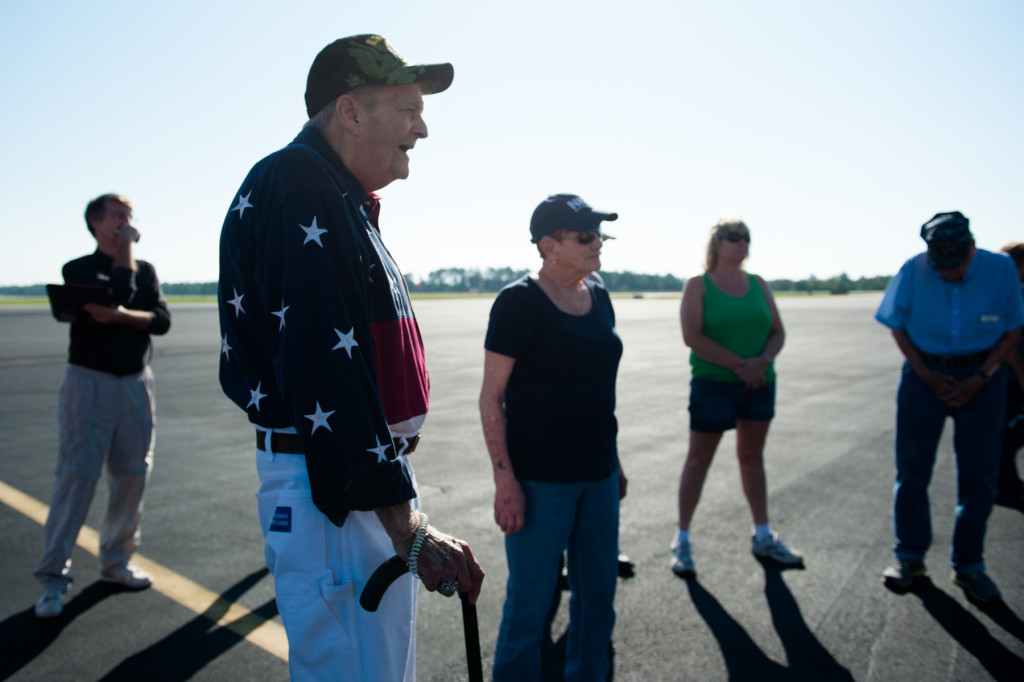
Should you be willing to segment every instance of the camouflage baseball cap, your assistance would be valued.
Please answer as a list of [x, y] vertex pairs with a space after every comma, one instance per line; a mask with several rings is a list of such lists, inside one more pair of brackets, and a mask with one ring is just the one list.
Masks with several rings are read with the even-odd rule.
[[325, 47], [315, 58], [308, 75], [305, 96], [307, 114], [311, 119], [326, 105], [338, 97], [362, 85], [398, 85], [421, 83], [423, 94], [434, 94], [446, 90], [453, 81], [454, 70], [450, 63], [423, 65], [410, 65], [384, 37], [378, 35], [365, 34], [342, 38]]

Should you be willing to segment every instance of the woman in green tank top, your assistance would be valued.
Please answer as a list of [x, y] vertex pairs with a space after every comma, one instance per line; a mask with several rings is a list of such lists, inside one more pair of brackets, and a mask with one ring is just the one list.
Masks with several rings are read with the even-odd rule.
[[773, 532], [768, 519], [763, 447], [774, 411], [775, 377], [773, 361], [784, 344], [785, 332], [769, 286], [758, 276], [746, 273], [742, 268], [749, 251], [750, 232], [741, 220], [726, 218], [714, 225], [709, 236], [704, 276], [688, 279], [684, 288], [681, 307], [681, 320], [684, 342], [691, 350], [690, 425], [689, 448], [679, 487], [679, 524], [672, 545], [672, 571], [687, 579], [695, 576], [689, 528], [710, 465], [724, 431], [735, 428], [741, 482], [753, 519], [752, 551], [755, 556], [786, 566], [802, 566], [802, 557]]

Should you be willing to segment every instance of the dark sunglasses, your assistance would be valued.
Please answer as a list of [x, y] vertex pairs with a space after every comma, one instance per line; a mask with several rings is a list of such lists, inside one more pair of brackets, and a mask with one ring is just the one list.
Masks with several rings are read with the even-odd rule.
[[751, 238], [749, 233], [734, 232], [730, 232], [723, 235], [725, 240], [729, 242], [736, 243], [742, 241], [750, 243]]
[[613, 236], [603, 233], [599, 230], [591, 230], [593, 231], [581, 232], [571, 232], [577, 242], [582, 245], [586, 245], [591, 244], [594, 240], [599, 238], [603, 242], [614, 238]]

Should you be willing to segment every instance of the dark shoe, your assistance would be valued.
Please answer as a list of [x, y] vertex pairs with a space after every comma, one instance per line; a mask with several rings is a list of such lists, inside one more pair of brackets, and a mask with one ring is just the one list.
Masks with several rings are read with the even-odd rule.
[[898, 558], [896, 564], [886, 569], [883, 573], [882, 580], [886, 587], [895, 591], [905, 591], [911, 588], [915, 580], [926, 575], [927, 571], [924, 563], [920, 561], [907, 560]]
[[995, 584], [984, 572], [980, 571], [969, 573], [959, 573], [954, 571], [951, 577], [953, 583], [962, 588], [967, 596], [980, 603], [987, 604], [1000, 599], [1001, 595]]
[[1024, 510], [1024, 490], [1020, 489], [1012, 490], [1003, 489], [998, 492], [994, 501], [996, 505]]
[[34, 607], [34, 612], [36, 617], [42, 619], [56, 618], [62, 613], [64, 602], [65, 591], [63, 588], [47, 587], [42, 593], [38, 599]]
[[635, 565], [628, 556], [621, 552], [618, 556], [618, 577], [623, 578], [629, 578], [635, 576]]

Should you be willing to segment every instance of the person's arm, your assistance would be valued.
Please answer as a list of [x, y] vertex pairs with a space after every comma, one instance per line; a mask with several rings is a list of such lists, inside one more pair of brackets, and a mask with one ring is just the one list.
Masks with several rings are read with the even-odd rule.
[[[436, 591], [442, 581], [455, 580], [459, 582], [458, 591], [467, 593], [470, 603], [475, 603], [479, 595], [484, 577], [484, 571], [475, 557], [468, 543], [441, 532], [433, 526], [428, 526], [417, 559], [417, 572], [427, 591]], [[417, 533], [420, 516], [413, 508], [411, 502], [373, 509], [391, 540], [396, 553], [403, 561], [408, 561], [411, 549]]]
[[1015, 379], [1023, 390], [1024, 388], [1024, 361], [1022, 361], [1020, 354], [1015, 348], [1008, 353], [1005, 362], [1010, 366], [1014, 373]]
[[141, 234], [137, 229], [130, 225], [126, 225], [119, 230], [116, 237], [113, 267], [117, 268], [119, 267], [128, 269], [134, 272], [137, 268], [133, 255], [133, 244], [139, 241]]
[[944, 402], [951, 400], [956, 390], [956, 380], [951, 376], [928, 368], [923, 358], [905, 329], [893, 329], [892, 335], [899, 349], [915, 373], [928, 387], [937, 398]]
[[1016, 347], [1020, 340], [1021, 332], [1020, 328], [1006, 331], [988, 356], [977, 373], [958, 382], [955, 396], [947, 403], [956, 407], [967, 405], [976, 393], [983, 387], [1011, 353], [1016, 355]]
[[703, 299], [705, 288], [703, 277], [692, 277], [687, 280], [683, 293], [680, 309], [680, 317], [684, 344], [690, 348], [699, 357], [708, 362], [734, 371], [743, 360], [739, 355], [725, 348], [704, 334], [703, 312]]
[[783, 348], [785, 341], [785, 330], [773, 294], [769, 285], [761, 277], [756, 276], [757, 281], [761, 287], [764, 293], [766, 302], [772, 315], [772, 323], [767, 341], [761, 355], [766, 355], [770, 358], [769, 362], [774, 361]]
[[479, 406], [485, 442], [491, 459], [495, 486], [494, 515], [495, 521], [506, 535], [518, 532], [523, 526], [525, 519], [525, 499], [520, 485], [516, 479], [507, 450], [504, 404], [506, 387], [516, 361], [515, 358], [490, 351], [485, 351], [484, 376], [479, 401]]
[[154, 268], [151, 264], [145, 263], [141, 267], [132, 259], [132, 269], [115, 265], [112, 278], [114, 289], [122, 298], [121, 302], [139, 306], [139, 308], [128, 308], [123, 305], [105, 306], [94, 304], [86, 304], [84, 308], [96, 322], [103, 324], [118, 324], [151, 334], [160, 335], [167, 333], [171, 325], [171, 317]]
[[120, 324], [141, 331], [148, 331], [155, 318], [154, 313], [150, 311], [129, 309], [120, 305], [108, 307], [93, 303], [86, 303], [83, 307], [90, 315], [94, 321], [103, 324]]
[[760, 355], [743, 359], [739, 367], [734, 371], [748, 388], [753, 388], [766, 384], [765, 373], [783, 347], [785, 339], [785, 332], [777, 306], [770, 288], [766, 282], [760, 277], [755, 275], [755, 280], [761, 288], [772, 319], [769, 335]]

